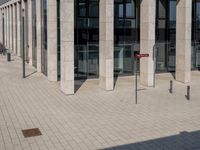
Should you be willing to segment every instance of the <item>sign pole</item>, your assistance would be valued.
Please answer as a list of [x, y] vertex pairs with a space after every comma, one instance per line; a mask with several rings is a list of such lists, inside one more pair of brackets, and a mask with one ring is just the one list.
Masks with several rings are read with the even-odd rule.
[[155, 82], [156, 78], [155, 80], [156, 70], [156, 63], [157, 59], [156, 61], [157, 57], [157, 48], [158, 47], [154, 46], [153, 54], [154, 66], [154, 81], [153, 85], [154, 83], [153, 87], [155, 88], [155, 84], [156, 84]]
[[138, 86], [137, 81], [137, 61], [138, 59], [136, 57], [135, 66], [135, 103], [137, 104], [138, 103], [137, 100], [138, 96], [136, 95], [138, 94], [137, 91], [138, 93], [137, 86]]
[[22, 68], [23, 78], [25, 78], [25, 48], [24, 43], [25, 45], [24, 39], [25, 41], [24, 36], [24, 19], [25, 13], [23, 8], [22, 10], [22, 48], [23, 46], [22, 50], [23, 52], [22, 56], [23, 54], [22, 59]]
[[149, 54], [137, 54], [133, 57], [135, 57], [135, 103], [138, 104], [138, 87], [137, 89], [138, 84], [137, 77], [138, 79], [137, 75], [138, 71], [137, 67], [138, 61], [139, 60], [142, 58], [143, 58], [147, 57], [145, 58], [149, 57]]

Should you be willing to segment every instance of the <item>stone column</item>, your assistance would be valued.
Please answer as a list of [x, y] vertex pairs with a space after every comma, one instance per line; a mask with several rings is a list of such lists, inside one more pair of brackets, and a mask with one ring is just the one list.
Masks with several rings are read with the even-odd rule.
[[114, 84], [114, 60], [113, 62], [114, 56], [114, 0], [100, 0], [100, 50], [99, 48], [100, 54], [100, 77], [99, 81], [100, 83], [100, 87], [106, 90], [113, 90]]
[[16, 7], [17, 11], [16, 9], [17, 16], [16, 14], [17, 18], [17, 51], [16, 49], [17, 53], [17, 56], [21, 56], [21, 52], [20, 54], [21, 50], [21, 46], [22, 48], [21, 43], [21, 5], [20, 7], [21, 3], [17, 2]]
[[27, 1], [28, 5], [28, 49], [29, 53], [28, 51], [29, 57], [28, 55], [29, 59], [29, 64], [32, 65], [33, 65], [32, 54], [33, 50], [32, 45], [32, 39], [33, 41], [32, 36], [32, 1], [28, 0], [30, 1]]
[[47, 37], [48, 48], [47, 53], [48, 67], [48, 79], [51, 81], [57, 81], [57, 1], [55, 0], [48, 0], [47, 3]]
[[13, 51], [16, 55], [16, 7], [14, 3], [13, 6]]
[[150, 55], [150, 57], [140, 59], [140, 83], [146, 86], [153, 86], [153, 78], [154, 70], [153, 53], [153, 49], [155, 42], [155, 33], [156, 21], [155, 23], [156, 17], [156, 1], [154, 0], [142, 0], [141, 3], [141, 11], [140, 24], [141, 22], [140, 31], [140, 53], [146, 53]]
[[6, 23], [7, 33], [7, 45], [6, 45], [8, 49], [10, 46], [10, 32], [9, 25], [10, 27], [9, 17], [10, 19], [9, 15], [9, 11], [10, 7], [8, 5], [7, 10], [7, 15], [6, 19], [7, 19]]
[[61, 5], [61, 9], [60, 11], [61, 13], [61, 90], [66, 94], [74, 94], [74, 0], [62, 0], [60, 1]]
[[41, 40], [42, 36], [41, 33], [42, 35], [42, 31], [41, 28], [42, 30], [41, 21], [41, 0], [36, 0], [36, 12], [37, 20], [36, 18], [37, 28], [37, 71], [40, 72], [41, 72], [41, 54], [42, 44]]
[[10, 7], [9, 11], [10, 9], [9, 14], [9, 28], [10, 32], [9, 37], [10, 44], [9, 48], [12, 52], [13, 50], [13, 26], [12, 17], [13, 19], [12, 15], [13, 17], [12, 13], [13, 11], [12, 10], [13, 8], [11, 4], [10, 6]]
[[4, 11], [4, 36], [5, 42], [4, 40], [5, 44], [4, 42], [5, 46], [7, 46], [7, 8], [5, 6]]
[[177, 8], [176, 31], [176, 80], [185, 83], [187, 83], [191, 81], [191, 37], [192, 19], [192, 0], [178, 0], [176, 10]]

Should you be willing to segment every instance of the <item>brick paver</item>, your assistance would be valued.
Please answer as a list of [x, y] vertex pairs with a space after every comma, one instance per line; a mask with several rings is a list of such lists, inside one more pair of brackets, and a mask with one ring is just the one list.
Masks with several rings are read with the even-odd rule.
[[[6, 62], [6, 58], [1, 55], [0, 58], [0, 150], [60, 150], [67, 149], [65, 150], [109, 149], [158, 150], [200, 150], [200, 72], [193, 72], [191, 87], [192, 94], [190, 102], [185, 99], [186, 85], [178, 82], [174, 81], [174, 94], [169, 94], [168, 90], [169, 86], [169, 80], [173, 79], [170, 74], [157, 75], [156, 84], [156, 88], [147, 88], [140, 85], [139, 96], [139, 105], [134, 105], [134, 77], [124, 77], [118, 78], [114, 91], [110, 92], [103, 91], [98, 85], [98, 80], [89, 80], [83, 83], [75, 95], [67, 96], [62, 93], [59, 89], [59, 83], [49, 82], [41, 73], [35, 73], [35, 69], [27, 65], [26, 68], [28, 77], [22, 80], [21, 73], [21, 60], [13, 55], [13, 62]], [[30, 128], [39, 128], [43, 135], [38, 137], [24, 138], [21, 130]], [[82, 82], [76, 81], [77, 87]]]

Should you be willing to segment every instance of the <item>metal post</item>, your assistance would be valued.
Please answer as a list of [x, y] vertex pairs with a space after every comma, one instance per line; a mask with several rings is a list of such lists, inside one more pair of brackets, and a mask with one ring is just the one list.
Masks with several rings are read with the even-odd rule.
[[187, 86], [187, 100], [190, 100], [190, 86]]
[[23, 8], [22, 13], [22, 49], [23, 53], [22, 56], [23, 54], [22, 59], [22, 69], [23, 73], [22, 71], [23, 75], [23, 78], [25, 78], [25, 47], [24, 43], [25, 45], [24, 39], [25, 41], [24, 36], [24, 19], [25, 13], [24, 15], [25, 12]]
[[169, 91], [172, 95], [173, 91], [173, 82], [174, 81], [170, 80], [170, 87]]
[[155, 44], [154, 46], [153, 53], [154, 67], [154, 79], [153, 83], [154, 81], [153, 86], [155, 89], [155, 82], [156, 68], [156, 63], [157, 59], [156, 61], [157, 55], [157, 48]]
[[138, 95], [137, 91], [138, 93], [137, 86], [138, 86], [137, 81], [137, 61], [138, 59], [136, 57], [135, 66], [135, 101], [136, 105], [138, 102], [137, 101], [138, 96], [137, 93]]

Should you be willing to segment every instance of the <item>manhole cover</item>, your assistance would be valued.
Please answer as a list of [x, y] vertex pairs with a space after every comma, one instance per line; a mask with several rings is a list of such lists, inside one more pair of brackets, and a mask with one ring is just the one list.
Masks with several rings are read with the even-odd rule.
[[37, 128], [32, 128], [34, 129], [30, 129], [22, 130], [22, 132], [25, 138], [31, 137], [40, 136], [42, 135], [41, 131]]

